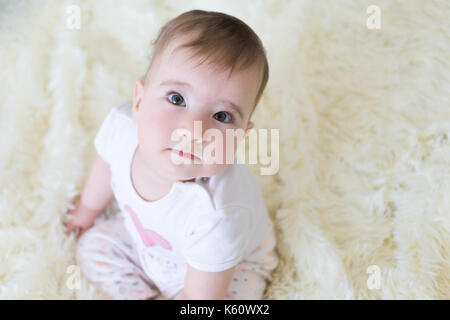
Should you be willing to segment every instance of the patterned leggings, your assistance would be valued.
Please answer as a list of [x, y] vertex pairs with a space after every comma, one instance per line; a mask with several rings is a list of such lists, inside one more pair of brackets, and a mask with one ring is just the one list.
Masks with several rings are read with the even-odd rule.
[[[83, 274], [97, 289], [97, 293], [105, 299], [118, 299], [122, 300], [133, 299], [171, 299], [175, 295], [165, 296], [162, 289], [157, 286], [147, 275], [142, 268], [131, 238], [124, 225], [121, 212], [106, 220], [102, 217], [97, 219], [95, 225], [81, 236], [78, 243], [76, 255], [77, 263], [80, 267]], [[261, 300], [268, 281], [272, 280], [271, 273], [278, 263], [278, 259], [274, 251], [275, 240], [272, 234], [267, 234], [267, 239], [254, 252], [249, 258], [237, 265], [235, 272], [224, 300]]]

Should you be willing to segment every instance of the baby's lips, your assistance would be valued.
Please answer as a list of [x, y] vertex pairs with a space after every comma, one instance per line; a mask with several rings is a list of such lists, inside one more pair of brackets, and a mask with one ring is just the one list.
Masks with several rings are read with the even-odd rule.
[[172, 151], [180, 152], [180, 151], [185, 154], [189, 154], [195, 157], [194, 158], [193, 161], [196, 158], [200, 160], [201, 160], [202, 157], [194, 153], [192, 153], [182, 150], [180, 150], [172, 148], [167, 148], [167, 150]]

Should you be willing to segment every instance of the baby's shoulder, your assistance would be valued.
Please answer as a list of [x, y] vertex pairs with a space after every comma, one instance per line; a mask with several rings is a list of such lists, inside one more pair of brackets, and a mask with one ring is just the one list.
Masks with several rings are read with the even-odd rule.
[[112, 110], [117, 116], [122, 117], [125, 119], [130, 120], [132, 119], [132, 101], [130, 100], [128, 100], [123, 103], [113, 108]]
[[132, 106], [131, 101], [127, 101], [113, 108], [112, 108], [107, 117], [105, 122], [111, 134], [115, 138], [125, 138], [128, 134], [132, 132], [134, 124], [132, 120], [131, 109]]
[[123, 125], [128, 125], [133, 122], [132, 121], [132, 114], [131, 110], [132, 106], [132, 102], [129, 100], [112, 108], [106, 117], [106, 121], [107, 119], [111, 124], [112, 125], [118, 126]]
[[136, 129], [131, 118], [131, 101], [126, 101], [126, 102], [112, 108], [103, 121], [96, 135], [94, 142], [95, 147], [99, 155], [107, 162], [112, 163], [116, 157], [117, 153], [121, 154], [125, 147], [132, 144]]

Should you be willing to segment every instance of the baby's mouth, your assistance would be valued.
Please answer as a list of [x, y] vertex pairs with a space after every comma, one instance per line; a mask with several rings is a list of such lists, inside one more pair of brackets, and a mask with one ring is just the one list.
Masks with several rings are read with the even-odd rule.
[[196, 159], [194, 158], [200, 159], [199, 157], [195, 156], [196, 155], [190, 153], [184, 152], [181, 150], [179, 150], [175, 149], [171, 148], [166, 149], [172, 152], [176, 153], [181, 157], [187, 158], [192, 160]]

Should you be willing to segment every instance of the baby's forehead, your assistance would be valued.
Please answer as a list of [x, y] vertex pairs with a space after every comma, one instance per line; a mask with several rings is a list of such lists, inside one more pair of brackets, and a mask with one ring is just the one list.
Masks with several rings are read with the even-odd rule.
[[211, 54], [189, 48], [184, 48], [179, 45], [166, 48], [164, 52], [164, 59], [160, 59], [160, 63], [176, 71], [181, 70], [194, 73], [201, 72], [211, 73], [224, 76], [229, 80], [245, 73], [250, 74], [252, 79], [260, 79], [263, 70], [262, 65], [256, 62], [244, 68], [241, 66], [239, 62], [231, 66], [221, 63], [221, 59], [220, 54], [211, 55]]
[[206, 45], [197, 44], [186, 47], [187, 44], [192, 44], [192, 41], [197, 39], [194, 33], [189, 35], [181, 35], [169, 40], [161, 49], [161, 56], [163, 56], [166, 63], [177, 63], [192, 66], [192, 65], [201, 67], [204, 66], [217, 72], [229, 72], [231, 76], [232, 71], [237, 72], [246, 69], [248, 71], [257, 65], [260, 70], [260, 64], [256, 61], [250, 65], [248, 65], [244, 68], [241, 66], [242, 62], [239, 58], [232, 64], [224, 62], [228, 56], [233, 55], [233, 52], [226, 52], [226, 50], [217, 50], [216, 48]]
[[[168, 41], [163, 46], [159, 47], [160, 51], [154, 65], [156, 70], [150, 78], [160, 83], [170, 77], [175, 78], [179, 77], [184, 79], [189, 82], [198, 76], [205, 75], [200, 82], [193, 81], [193, 85], [200, 83], [207, 86], [209, 84], [218, 86], [222, 80], [223, 85], [234, 87], [242, 87], [239, 89], [232, 89], [230, 90], [246, 91], [248, 96], [248, 91], [254, 91], [252, 87], [257, 86], [255, 90], [258, 91], [259, 86], [263, 77], [264, 65], [257, 60], [250, 64], [243, 65], [243, 61], [236, 59], [235, 63], [224, 63], [224, 55], [230, 54], [222, 50], [220, 51], [200, 46], [186, 47], [184, 45], [189, 44], [193, 37], [183, 36]], [[204, 83], [205, 79], [211, 79], [211, 82]], [[217, 77], [221, 79], [216, 81]]]

